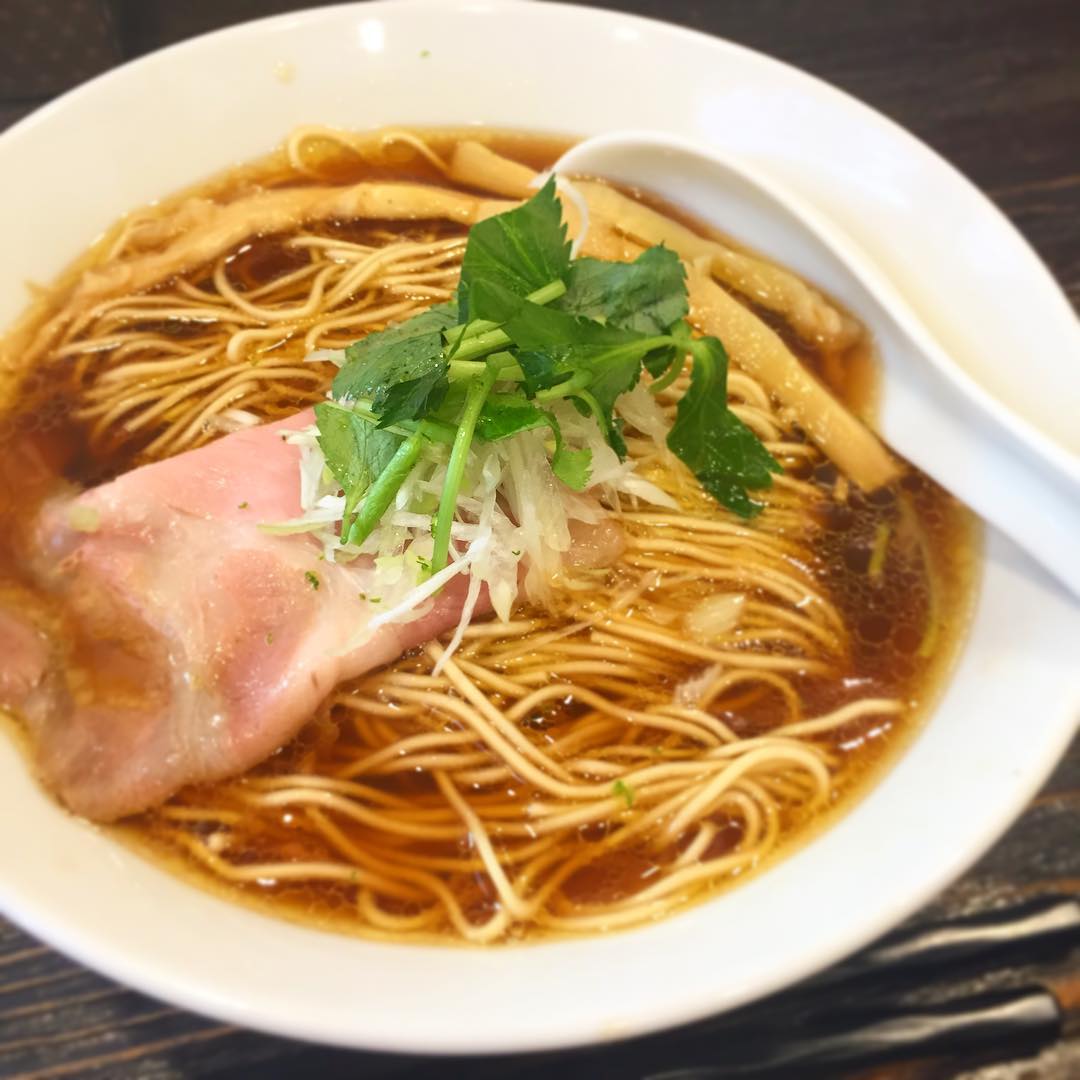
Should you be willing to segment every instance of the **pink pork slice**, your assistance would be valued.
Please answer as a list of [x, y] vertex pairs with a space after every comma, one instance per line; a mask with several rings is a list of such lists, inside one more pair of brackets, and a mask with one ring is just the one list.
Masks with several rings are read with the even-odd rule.
[[391, 661], [457, 623], [466, 585], [457, 579], [436, 598], [429, 613], [415, 622], [381, 627], [361, 646], [343, 654], [372, 611], [359, 597], [361, 568], [322, 562], [319, 545], [308, 535], [273, 536], [259, 529], [259, 523], [289, 519], [300, 514], [298, 452], [282, 435], [312, 423], [310, 411], [280, 422], [231, 434], [197, 450], [129, 472], [109, 484], [45, 504], [36, 532], [40, 582], [60, 601], [69, 637], [48, 675], [37, 674], [33, 691], [16, 694], [34, 736], [43, 779], [74, 812], [99, 821], [115, 820], [159, 804], [184, 785], [233, 777], [265, 759], [293, 736], [336, 684]]

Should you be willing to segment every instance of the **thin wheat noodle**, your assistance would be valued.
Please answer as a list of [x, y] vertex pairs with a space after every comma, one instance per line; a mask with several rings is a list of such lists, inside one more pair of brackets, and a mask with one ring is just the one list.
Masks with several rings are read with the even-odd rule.
[[[805, 720], [804, 687], [848, 669], [854, 644], [838, 599], [823, 582], [817, 545], [827, 502], [854, 499], [846, 485], [818, 482], [823, 452], [862, 487], [894, 472], [894, 463], [855, 418], [816, 427], [808, 406], [776, 385], [802, 364], [758, 316], [714, 283], [713, 275], [777, 312], [795, 334], [840, 342], [853, 328], [813, 289], [763, 260], [698, 235], [649, 209], [623, 224], [604, 215], [627, 197], [585, 181], [592, 211], [583, 251], [595, 257], [634, 258], [654, 227], [710, 264], [692, 280], [698, 330], [719, 330], [733, 357], [728, 389], [734, 412], [764, 437], [789, 470], [758, 496], [767, 509], [749, 523], [720, 512], [656, 436], [626, 428], [627, 444], [639, 472], [680, 504], [674, 511], [607, 492], [627, 542], [612, 567], [577, 572], [551, 584], [550, 607], [467, 627], [457, 654], [435, 675], [444, 647], [435, 643], [335, 690], [296, 744], [250, 776], [182, 794], [151, 815], [153, 827], [215, 877], [260, 889], [326, 888], [361, 929], [386, 937], [491, 943], [529, 931], [583, 933], [646, 922], [767, 861], [789, 833], [848, 781], [840, 738], [905, 714], [909, 703], [875, 690], [852, 689]], [[262, 182], [255, 170], [244, 187], [179, 198], [131, 216], [47, 296], [23, 339], [29, 359], [69, 388], [93, 446], [145, 462], [203, 443], [222, 431], [287, 416], [323, 396], [336, 368], [305, 359], [315, 348], [337, 349], [408, 317], [455, 290], [469, 224], [513, 204], [431, 184], [378, 180], [339, 184], [341, 150], [385, 173], [413, 155], [426, 172], [515, 200], [528, 196], [534, 171], [471, 140], [435, 144], [420, 133], [393, 130], [362, 137], [314, 126], [296, 130]], [[694, 604], [724, 588], [744, 595], [736, 624], [705, 642], [690, 637], [683, 620]], [[598, 874], [645, 859], [647, 874], [614, 900], [582, 892], [578, 871]], [[258, 278], [240, 249], [258, 232], [281, 272]], [[669, 423], [690, 382], [687, 370], [656, 399]], [[857, 440], [853, 462], [834, 444], [838, 431]], [[824, 414], [847, 413], [821, 388]]]

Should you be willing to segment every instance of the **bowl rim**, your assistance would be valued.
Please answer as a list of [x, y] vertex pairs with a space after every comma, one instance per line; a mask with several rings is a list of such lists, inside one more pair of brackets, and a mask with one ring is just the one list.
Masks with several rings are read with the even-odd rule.
[[[507, 1039], [497, 1032], [481, 1037], [447, 1027], [423, 1045], [402, 1040], [400, 1035], [367, 1030], [360, 1041], [337, 1023], [320, 1026], [307, 1017], [294, 1022], [287, 1008], [270, 1017], [247, 1002], [221, 995], [196, 982], [175, 982], [170, 972], [148, 967], [144, 957], [116, 953], [111, 945], [86, 937], [84, 931], [19, 904], [18, 888], [0, 881], [0, 906], [20, 925], [81, 962], [137, 988], [190, 1009], [279, 1035], [283, 1034], [345, 1046], [419, 1053], [499, 1052], [554, 1049], [654, 1031], [699, 1018], [761, 996], [808, 975], [847, 952], [866, 943], [920, 907], [977, 860], [1000, 835], [1046, 779], [1075, 732], [1068, 718], [1080, 712], [1080, 691], [1074, 701], [1062, 700], [1062, 718], [1054, 737], [1045, 738], [1039, 757], [1011, 787], [998, 815], [985, 820], [975, 840], [872, 919], [864, 919], [839, 952], [830, 938], [802, 951], [799, 961], [781, 975], [762, 980], [741, 995], [727, 990], [711, 997], [694, 991], [691, 1001], [677, 989], [649, 1015], [598, 1030], [595, 1018], [585, 1018], [576, 1026], [528, 1039], [516, 1030]], [[0, 158], [17, 140], [102, 88], [152, 69], [176, 56], [199, 52], [211, 43], [243, 38], [272, 28], [301, 23], [314, 26], [355, 15], [393, 17], [395, 9], [426, 9], [443, 13], [460, 7], [493, 12], [509, 7], [509, 3], [449, 4], [427, 0], [340, 4], [271, 16], [219, 30], [166, 47], [101, 74], [28, 115], [0, 135]], [[1042, 274], [1041, 288], [1049, 283], [1062, 304], [1069, 306], [1046, 267], [994, 204], [944, 159], [902, 127], [850, 95], [793, 66], [740, 45], [693, 30], [642, 17], [569, 4], [520, 5], [562, 13], [551, 18], [595, 20], [597, 25], [633, 24], [648, 32], [707, 44], [710, 49], [731, 50], [797, 77], [845, 108], [856, 107], [863, 116], [901, 136], [913, 152], [932, 157], [937, 168], [945, 167], [1018, 239]], [[528, 951], [573, 952], [581, 945], [574, 940], [528, 945]], [[624, 942], [674, 921], [614, 936]], [[830, 827], [831, 833], [852, 819], [850, 815]], [[790, 855], [782, 866], [802, 856]], [[735, 892], [753, 888], [752, 881]]]

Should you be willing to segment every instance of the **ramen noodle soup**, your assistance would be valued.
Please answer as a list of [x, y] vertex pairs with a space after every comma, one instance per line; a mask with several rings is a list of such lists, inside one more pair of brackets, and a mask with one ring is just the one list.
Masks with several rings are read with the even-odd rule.
[[972, 515], [873, 435], [874, 342], [854, 316], [780, 265], [652, 197], [586, 176], [544, 180], [567, 141], [515, 133], [390, 130], [360, 135], [309, 126], [293, 132], [280, 151], [123, 218], [34, 302], [1, 345], [0, 694], [41, 780], [66, 806], [202, 884], [293, 919], [390, 940], [492, 943], [631, 928], [686, 908], [761, 868], [848, 807], [915, 729], [946, 675], [966, 620], [978, 551]]

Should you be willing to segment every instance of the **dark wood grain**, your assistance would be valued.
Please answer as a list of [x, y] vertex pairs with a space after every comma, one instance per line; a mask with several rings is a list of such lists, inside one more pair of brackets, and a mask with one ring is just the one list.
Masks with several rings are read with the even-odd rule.
[[[886, 5], [877, 0], [620, 0], [599, 5], [659, 17], [739, 41], [810, 70], [870, 103], [917, 134], [959, 167], [1010, 216], [1055, 273], [1074, 305], [1080, 306], [1080, 4], [1075, 0], [935, 0]], [[168, 1080], [192, 1077], [488, 1077], [513, 1075], [527, 1065], [521, 1061], [419, 1063], [405, 1059], [325, 1050], [242, 1031], [172, 1009], [93, 975], [0, 921], [0, 1076], [28, 1078], [115, 1077], [121, 1080]], [[1021, 819], [979, 864], [912, 921], [916, 922], [988, 908], [1031, 894], [1080, 891], [1080, 740]], [[113, 32], [112, 45], [129, 56], [182, 37], [244, 18], [303, 5], [281, 0], [191, 0], [184, 4], [148, 4], [141, 0], [98, 4]], [[1080, 1076], [1080, 1038], [1072, 1036], [1029, 1061], [976, 1065], [957, 1060], [926, 1070], [891, 1070], [875, 1074], [881, 1080], [932, 1076], [984, 1080], [1060, 1080]], [[599, 1055], [568, 1055], [550, 1063], [550, 1074], [626, 1080], [637, 1075], [634, 1059], [615, 1047]], [[1020, 966], [996, 973], [995, 980], [1013, 985], [1048, 976], [1080, 983], [1080, 962], [1062, 956], [1055, 967]], [[0, 128], [14, 122], [33, 103], [0, 94]], [[754, 1015], [784, 1028], [783, 1000], [756, 1005]], [[50, 0], [54, 19], [69, 17], [70, 4]], [[0, 36], [0, 67], [6, 63], [11, 36]], [[5, 29], [11, 25], [10, 9], [4, 5]]]

